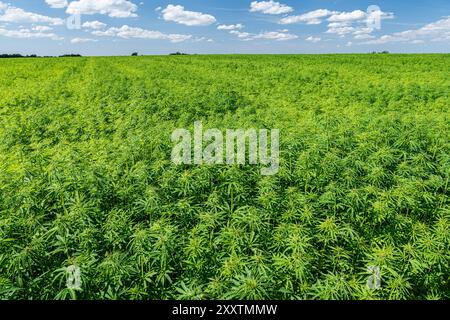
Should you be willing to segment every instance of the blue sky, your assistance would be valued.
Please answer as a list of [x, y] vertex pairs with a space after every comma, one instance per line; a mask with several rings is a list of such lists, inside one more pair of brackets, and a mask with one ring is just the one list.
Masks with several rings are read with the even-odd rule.
[[135, 51], [141, 54], [165, 54], [177, 51], [192, 53], [335, 53], [366, 52], [388, 50], [392, 52], [450, 52], [450, 0], [421, 1], [379, 0], [337, 0], [333, 1], [317, 0], [284, 1], [222, 0], [197, 0], [193, 1], [177, 0], [166, 1], [160, 0], [28, 0], [0, 1], [0, 53], [12, 53], [48, 55], [57, 55], [67, 53], [79, 53], [85, 55], [128, 55]]

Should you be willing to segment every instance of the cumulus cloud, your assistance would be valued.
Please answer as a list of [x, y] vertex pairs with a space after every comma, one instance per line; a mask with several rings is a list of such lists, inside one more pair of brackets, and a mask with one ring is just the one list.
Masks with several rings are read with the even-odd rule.
[[184, 10], [186, 9], [180, 5], [174, 5], [170, 4], [162, 11], [164, 21], [172, 21], [181, 24], [189, 26], [205, 26], [210, 25], [216, 22], [216, 18], [211, 15], [198, 12]]
[[285, 14], [293, 12], [294, 10], [293, 8], [284, 4], [271, 0], [269, 1], [253, 1], [250, 6], [250, 12], [261, 12], [261, 13], [274, 15]]
[[98, 36], [120, 37], [121, 38], [128, 39], [132, 38], [154, 40], [168, 40], [173, 43], [182, 42], [191, 39], [193, 35], [171, 34], [166, 34], [159, 31], [148, 30], [139, 28], [125, 25], [119, 28], [113, 27], [108, 29], [104, 31], [93, 31], [92, 34]]
[[336, 34], [341, 36], [344, 35], [355, 32], [358, 30], [354, 27], [346, 25], [341, 25], [343, 26], [337, 26], [329, 27], [326, 33], [332, 34]]
[[360, 34], [354, 33], [354, 39], [359, 40], [364, 40], [371, 39], [375, 38], [375, 36], [370, 34], [364, 33], [366, 34]]
[[288, 33], [276, 31], [272, 31], [274, 32], [264, 32], [259, 34], [254, 37], [256, 39], [264, 39], [280, 41], [286, 41], [295, 39], [299, 38], [297, 37], [299, 36]]
[[319, 37], [315, 37], [311, 36], [307, 38], [304, 40], [314, 43], [316, 43], [321, 41], [321, 38]]
[[68, 1], [66, 0], [45, 0], [46, 3], [52, 8], [59, 9], [64, 8], [68, 6]]
[[66, 11], [69, 14], [80, 14], [89, 15], [98, 14], [107, 15], [113, 18], [124, 18], [137, 17], [136, 13], [138, 6], [130, 1], [126, 0], [80, 0], [76, 1], [72, 1], [69, 5]]
[[26, 11], [22, 9], [14, 7], [8, 4], [4, 3], [0, 1], [0, 22], [21, 23], [46, 23], [54, 25], [64, 25], [64, 19], [50, 17]]
[[230, 34], [236, 35], [239, 38], [243, 40], [254, 40], [250, 38], [253, 35], [247, 32], [243, 32], [236, 30], [232, 30], [231, 32], [230, 30]]
[[83, 29], [84, 28], [98, 30], [103, 28], [107, 26], [106, 24], [99, 21], [89, 21], [82, 24]]
[[[298, 24], [300, 23], [312, 25], [321, 24], [325, 18], [329, 23], [327, 33], [340, 35], [340, 36], [359, 31], [363, 26], [354, 26], [354, 24], [365, 24], [367, 27], [369, 19], [391, 19], [395, 16], [391, 13], [383, 12], [379, 10], [368, 13], [361, 10], [356, 10], [349, 12], [332, 11], [327, 9], [319, 9], [299, 15], [283, 17], [279, 22], [281, 24]], [[374, 31], [371, 28], [370, 32], [364, 32], [367, 33]], [[360, 38], [362, 37], [359, 33]]]
[[214, 42], [214, 40], [210, 38], [202, 37], [196, 37], [198, 38], [194, 38], [193, 41], [196, 42]]
[[244, 28], [244, 25], [242, 24], [234, 24], [230, 25], [220, 25], [216, 28], [219, 30], [239, 30]]
[[291, 34], [286, 30], [267, 32], [262, 32], [258, 34], [251, 33], [238, 31], [239, 30], [231, 30], [230, 33], [237, 36], [240, 39], [244, 41], [250, 41], [260, 39], [270, 40], [281, 41], [285, 41], [297, 39], [298, 37], [297, 35]]
[[349, 34], [353, 35], [355, 39], [368, 39], [373, 38], [375, 37], [370, 34], [375, 31], [374, 29], [366, 26], [365, 24], [361, 25], [353, 26], [346, 24], [340, 25], [336, 25], [330, 24], [328, 29], [325, 33], [331, 34], [335, 34], [343, 37], [344, 36]]
[[71, 38], [71, 43], [73, 44], [86, 43], [93, 42], [97, 42], [99, 41], [95, 39], [85, 38], [73, 38], [72, 40]]
[[363, 11], [359, 10], [354, 10], [356, 11], [349, 12], [345, 12], [337, 13], [333, 14], [329, 19], [328, 17], [328, 21], [333, 22], [348, 22], [366, 19], [367, 17], [367, 13]]
[[65, 38], [60, 37], [53, 33], [49, 33], [38, 31], [34, 31], [29, 29], [9, 30], [2, 28], [0, 28], [0, 36], [3, 36], [11, 38], [24, 39], [38, 39], [47, 38], [53, 40], [62, 40]]
[[383, 44], [393, 42], [409, 42], [417, 44], [427, 40], [434, 41], [450, 41], [450, 16], [428, 24], [421, 28], [412, 30], [408, 30], [401, 32], [394, 33], [390, 35], [384, 35], [377, 39], [371, 40], [364, 43], [366, 44]]
[[31, 30], [36, 31], [45, 32], [53, 30], [54, 29], [48, 26], [35, 26], [31, 28], [33, 29]]
[[294, 16], [290, 16], [283, 18], [278, 22], [281, 24], [296, 24], [300, 23], [309, 24], [320, 24], [322, 21], [322, 19], [331, 15], [336, 14], [334, 13], [336, 12], [325, 9], [319, 9], [312, 11], [299, 15]]
[[375, 38], [370, 34], [375, 31], [371, 22], [373, 18], [382, 20], [383, 19], [391, 19], [394, 17], [393, 13], [383, 12], [379, 10], [370, 12], [366, 12], [359, 10], [355, 10], [350, 12], [338, 12], [332, 15], [328, 18], [329, 24], [326, 33], [331, 34], [335, 34], [343, 37], [349, 34], [353, 36], [357, 40], [361, 40]]

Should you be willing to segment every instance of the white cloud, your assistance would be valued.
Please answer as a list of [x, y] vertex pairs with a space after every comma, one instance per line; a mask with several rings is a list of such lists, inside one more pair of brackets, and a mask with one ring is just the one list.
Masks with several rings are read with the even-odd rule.
[[37, 31], [44, 32], [53, 30], [54, 29], [48, 26], [36, 26], [32, 27], [33, 32], [34, 31]]
[[181, 24], [189, 26], [205, 26], [210, 25], [216, 22], [216, 18], [211, 15], [198, 12], [190, 11], [186, 11], [184, 7], [180, 5], [175, 5], [169, 4], [162, 12], [164, 21], [172, 21]]
[[450, 16], [448, 16], [448, 17], [426, 25], [423, 28], [419, 29], [419, 32], [424, 33], [443, 32], [449, 32], [450, 30]]
[[136, 11], [139, 7], [130, 1], [126, 0], [80, 0], [76, 1], [72, 1], [69, 5], [66, 11], [69, 14], [83, 14], [87, 15], [100, 14], [107, 15], [113, 18], [124, 18], [137, 17]]
[[402, 32], [398, 32], [390, 35], [384, 35], [377, 39], [371, 40], [364, 43], [365, 44], [383, 44], [393, 42], [413, 42], [418, 43], [417, 40], [422, 41], [430, 40], [431, 41], [446, 41], [450, 40], [450, 16], [431, 23], [430, 23], [421, 28], [413, 30], [407, 30]]
[[101, 29], [107, 26], [106, 24], [99, 21], [90, 21], [83, 23], [82, 26], [84, 28], [92, 29], [96, 30]]
[[250, 8], [250, 12], [260, 12], [266, 14], [270, 14], [274, 15], [285, 14], [293, 12], [294, 10], [293, 8], [284, 4], [271, 0], [269, 1], [253, 1], [251, 4]]
[[[349, 34], [353, 34], [357, 36], [360, 36], [364, 34], [368, 34], [374, 31], [372, 28], [367, 28], [367, 23], [368, 14], [365, 12], [360, 10], [356, 10], [351, 12], [338, 12], [332, 15], [328, 18], [329, 24], [326, 33], [332, 34], [336, 34], [342, 36]], [[354, 26], [355, 22], [359, 26]], [[364, 24], [364, 26], [361, 25]]]
[[430, 40], [433, 42], [450, 42], [450, 33], [446, 33], [448, 34], [445, 34], [441, 36], [439, 36]]
[[334, 13], [336, 12], [325, 9], [320, 9], [312, 11], [300, 15], [294, 16], [289, 16], [281, 19], [279, 23], [282, 24], [295, 24], [299, 23], [312, 24], [320, 24], [322, 21], [322, 19], [331, 15], [336, 14]]
[[356, 35], [360, 35], [369, 34], [373, 32], [374, 30], [372, 28], [368, 27], [359, 27], [358, 29], [357, 27], [353, 34]]
[[68, 1], [66, 0], [45, 0], [46, 3], [52, 8], [59, 9], [64, 8], [68, 6]]
[[338, 35], [342, 37], [346, 35], [350, 34], [354, 36], [354, 39], [367, 39], [374, 38], [374, 36], [370, 34], [376, 31], [372, 28], [370, 28], [365, 25], [351, 26], [351, 24], [336, 24], [332, 23], [328, 25], [329, 29], [325, 32], [329, 34], [334, 34]]
[[295, 24], [302, 23], [312, 25], [321, 24], [323, 20], [328, 17], [329, 24], [327, 33], [334, 33], [340, 35], [344, 35], [358, 30], [360, 28], [355, 28], [351, 25], [354, 23], [366, 23], [369, 18], [378, 17], [381, 19], [390, 19], [394, 17], [393, 13], [388, 13], [380, 11], [372, 12], [370, 14], [361, 10], [357, 10], [350, 12], [343, 12], [333, 11], [326, 9], [319, 9], [299, 15], [284, 17], [278, 22], [281, 24]]
[[216, 28], [219, 30], [239, 30], [244, 28], [244, 25], [242, 24], [233, 24], [235, 25], [231, 24], [233, 25], [220, 25]]
[[253, 35], [247, 32], [243, 32], [235, 30], [231, 30], [233, 31], [230, 31], [230, 34], [236, 35], [239, 38], [245, 40], [250, 40], [248, 39], [253, 40], [249, 38], [253, 37], [251, 36]]
[[71, 38], [71, 43], [74, 44], [84, 43], [93, 42], [97, 42], [98, 40], [87, 38], [73, 38], [72, 40]]
[[181, 42], [191, 39], [193, 35], [171, 34], [166, 34], [159, 31], [148, 30], [140, 28], [132, 27], [125, 25], [119, 28], [115, 27], [110, 28], [105, 31], [93, 31], [92, 34], [97, 36], [101, 36], [118, 37], [126, 39], [133, 38], [141, 39], [158, 40], [168, 40], [174, 43]]
[[379, 10], [368, 13], [360, 10], [356, 10], [349, 12], [337, 12], [328, 18], [329, 24], [326, 33], [331, 34], [335, 34], [343, 37], [349, 34], [353, 35], [355, 40], [361, 40], [374, 38], [372, 34], [375, 30], [371, 26], [372, 19], [391, 19], [395, 16], [391, 13], [383, 12]]
[[26, 11], [22, 9], [11, 6], [0, 1], [0, 21], [4, 22], [19, 23], [46, 23], [54, 25], [63, 25], [65, 20], [58, 18], [54, 18]]
[[314, 43], [316, 43], [321, 41], [321, 38], [319, 37], [315, 37], [311, 36], [307, 38], [304, 40]]
[[273, 31], [275, 32], [267, 32], [261, 33], [255, 36], [254, 38], [257, 39], [266, 39], [280, 41], [286, 41], [296, 39], [298, 38], [298, 36], [291, 34], [283, 32]]
[[354, 27], [348, 26], [343, 26], [327, 28], [329, 29], [325, 32], [331, 34], [344, 35], [355, 32], [358, 30]]
[[238, 31], [233, 29], [230, 33], [237, 36], [240, 39], [246, 41], [250, 41], [260, 39], [270, 40], [281, 41], [286, 41], [296, 39], [298, 38], [298, 36], [293, 34], [287, 33], [289, 32], [285, 30], [281, 31], [263, 32], [262, 32], [258, 34], [251, 33]]
[[63, 40], [63, 38], [56, 35], [57, 34], [51, 33], [47, 33], [38, 31], [36, 32], [32, 30], [28, 29], [11, 30], [3, 29], [5, 28], [0, 28], [0, 36], [3, 36], [11, 38], [24, 39], [38, 39], [47, 38], [53, 40]]
[[346, 27], [350, 25], [350, 23], [346, 22], [331, 22], [333, 23], [329, 23], [328, 26], [330, 28], [335, 28]]
[[358, 40], [362, 40], [371, 39], [375, 38], [375, 36], [370, 34], [358, 34], [354, 33], [354, 39]]
[[328, 17], [328, 21], [333, 22], [349, 22], [367, 19], [367, 13], [363, 11], [359, 10], [354, 10], [356, 11], [348, 12], [344, 12], [333, 14], [329, 19]]
[[195, 42], [214, 42], [214, 40], [210, 38], [202, 37], [198, 37], [192, 40]]

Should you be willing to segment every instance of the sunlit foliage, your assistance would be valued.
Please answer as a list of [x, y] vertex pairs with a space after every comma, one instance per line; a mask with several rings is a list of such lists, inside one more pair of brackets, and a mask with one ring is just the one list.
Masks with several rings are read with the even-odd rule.
[[[0, 298], [9, 299], [450, 299], [450, 211], [449, 207], [450, 139], [450, 55], [332, 55], [318, 56], [196, 56], [2, 60], [0, 68]], [[210, 128], [281, 128], [281, 165], [279, 174], [265, 178], [255, 166], [174, 166], [170, 161], [171, 147], [170, 135], [175, 128], [191, 128], [197, 119]], [[75, 265], [81, 269], [82, 291], [66, 288], [66, 267]], [[381, 268], [381, 288], [375, 291], [367, 287], [369, 265]]]

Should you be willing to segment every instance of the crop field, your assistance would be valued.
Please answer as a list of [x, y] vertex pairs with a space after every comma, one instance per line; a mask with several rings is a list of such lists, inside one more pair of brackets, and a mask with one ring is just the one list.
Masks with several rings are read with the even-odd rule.
[[[450, 299], [450, 55], [366, 55], [250, 55], [3, 59], [0, 63], [0, 299], [106, 299], [136, 300], [173, 299]], [[259, 165], [175, 165], [171, 160], [171, 133], [178, 128], [193, 130], [195, 121], [202, 121], [204, 128], [232, 129], [237, 128], [280, 129], [280, 166], [276, 175], [262, 176]], [[77, 270], [78, 288], [67, 286], [74, 274], [69, 270]]]

